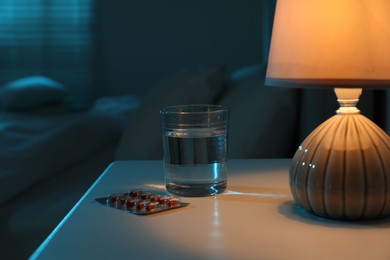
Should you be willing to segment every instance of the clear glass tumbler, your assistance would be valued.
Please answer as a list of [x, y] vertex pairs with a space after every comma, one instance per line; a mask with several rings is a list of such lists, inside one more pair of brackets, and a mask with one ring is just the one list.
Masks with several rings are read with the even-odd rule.
[[160, 112], [162, 125], [162, 130], [164, 154], [164, 163], [166, 186], [167, 190], [172, 193], [177, 195], [190, 197], [215, 195], [224, 192], [227, 186], [227, 147], [228, 125], [228, 110], [226, 107], [217, 105], [181, 105], [179, 106], [171, 106], [163, 108]]

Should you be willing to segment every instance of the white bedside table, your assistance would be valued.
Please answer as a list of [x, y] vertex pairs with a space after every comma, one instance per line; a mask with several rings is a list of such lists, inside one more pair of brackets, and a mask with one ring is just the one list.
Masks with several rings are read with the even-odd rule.
[[162, 161], [117, 161], [110, 165], [107, 169], [31, 257], [33, 259], [197, 259], [381, 259], [390, 259], [390, 219], [362, 222], [344, 222], [325, 219], [308, 214], [293, 203], [288, 184], [288, 169], [291, 159], [266, 159], [262, 160], [229, 160], [228, 192], [215, 197], [189, 198], [181, 199], [192, 204], [186, 207], [146, 216], [139, 216], [100, 205], [93, 200], [113, 192], [127, 191], [130, 185], [148, 184], [155, 185], [163, 185], [163, 170]]

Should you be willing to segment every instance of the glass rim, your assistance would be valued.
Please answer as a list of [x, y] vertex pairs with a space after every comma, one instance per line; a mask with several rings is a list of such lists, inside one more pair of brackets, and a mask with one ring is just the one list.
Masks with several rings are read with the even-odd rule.
[[[160, 113], [163, 114], [200, 114], [209, 113], [207, 114], [216, 113], [226, 112], [228, 111], [228, 107], [227, 106], [211, 104], [193, 104], [191, 105], [177, 105], [167, 106], [160, 109]], [[192, 108], [202, 108], [200, 107], [208, 108], [212, 108], [213, 110], [196, 111], [192, 111], [186, 110], [188, 111], [181, 111], [176, 109], [183, 108]]]
[[[209, 104], [194, 104], [192, 105], [181, 105], [167, 106], [160, 109], [160, 113], [163, 114], [176, 114], [180, 115], [191, 114], [203, 114], [205, 113], [210, 114], [214, 114], [228, 111], [228, 106]], [[190, 108], [203, 108], [213, 109], [211, 110], [195, 111], [191, 111]], [[184, 110], [179, 110], [182, 109]]]

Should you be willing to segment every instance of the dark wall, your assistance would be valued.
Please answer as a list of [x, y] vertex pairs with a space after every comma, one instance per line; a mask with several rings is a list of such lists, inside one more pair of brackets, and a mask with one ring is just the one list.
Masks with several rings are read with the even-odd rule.
[[254, 0], [207, 0], [187, 1], [179, 0], [163, 1], [159, 0], [139, 1], [110, 1], [100, 0], [95, 2], [97, 11], [97, 33], [99, 60], [99, 82], [104, 85], [105, 94], [116, 95], [129, 93], [143, 95], [158, 81], [179, 69], [204, 64], [226, 64], [228, 72], [244, 66], [260, 63], [265, 60], [264, 49], [264, 44], [269, 41], [269, 29], [262, 29], [268, 14], [265, 10], [266, 4], [274, 1]]

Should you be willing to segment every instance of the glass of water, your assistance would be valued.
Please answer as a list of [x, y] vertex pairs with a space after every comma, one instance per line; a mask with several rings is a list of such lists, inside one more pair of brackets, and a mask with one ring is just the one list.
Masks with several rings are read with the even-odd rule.
[[164, 163], [166, 186], [167, 190], [172, 193], [177, 195], [190, 197], [215, 195], [224, 192], [227, 186], [227, 144], [228, 122], [228, 110], [226, 107], [217, 105], [181, 105], [179, 106], [171, 106], [163, 108], [160, 112], [162, 124], [162, 130], [164, 154]]

